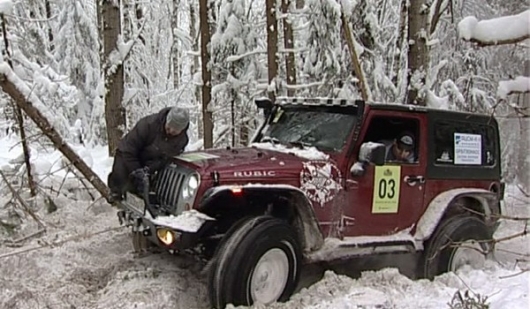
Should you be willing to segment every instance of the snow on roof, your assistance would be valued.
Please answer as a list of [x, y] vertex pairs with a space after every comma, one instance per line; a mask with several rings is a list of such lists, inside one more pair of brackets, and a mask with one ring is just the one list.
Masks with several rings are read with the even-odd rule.
[[530, 10], [527, 10], [519, 14], [479, 21], [473, 16], [469, 16], [460, 21], [458, 25], [458, 31], [459, 37], [467, 41], [474, 41], [484, 45], [492, 45], [506, 43], [513, 43], [521, 41], [530, 37]]

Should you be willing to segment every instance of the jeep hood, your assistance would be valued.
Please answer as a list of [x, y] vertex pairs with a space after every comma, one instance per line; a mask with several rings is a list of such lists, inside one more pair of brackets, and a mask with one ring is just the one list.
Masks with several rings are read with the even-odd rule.
[[208, 177], [213, 172], [217, 172], [222, 180], [244, 178], [284, 178], [299, 177], [299, 173], [303, 166], [303, 162], [328, 160], [330, 156], [313, 148], [291, 148], [281, 145], [275, 145], [267, 143], [259, 143], [251, 145], [252, 147], [233, 149], [211, 149], [203, 151], [187, 152], [175, 158], [181, 161], [199, 171], [204, 177]]

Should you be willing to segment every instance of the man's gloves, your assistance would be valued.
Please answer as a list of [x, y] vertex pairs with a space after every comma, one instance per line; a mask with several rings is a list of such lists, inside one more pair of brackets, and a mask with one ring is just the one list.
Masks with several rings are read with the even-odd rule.
[[132, 184], [137, 191], [137, 193], [142, 194], [144, 190], [148, 188], [149, 184], [149, 169], [148, 167], [145, 167], [134, 170], [130, 175], [130, 179]]

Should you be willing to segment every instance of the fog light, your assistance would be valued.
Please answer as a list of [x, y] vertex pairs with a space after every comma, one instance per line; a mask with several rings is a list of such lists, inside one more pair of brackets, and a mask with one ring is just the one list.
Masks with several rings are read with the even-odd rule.
[[158, 229], [157, 232], [157, 236], [159, 240], [163, 243], [168, 246], [172, 244], [175, 240], [175, 237], [172, 231], [168, 229]]

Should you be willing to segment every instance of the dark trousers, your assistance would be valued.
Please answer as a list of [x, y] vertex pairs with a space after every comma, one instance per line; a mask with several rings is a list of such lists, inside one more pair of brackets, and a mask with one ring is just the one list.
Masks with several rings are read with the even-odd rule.
[[123, 157], [118, 150], [115, 156], [111, 173], [108, 176], [108, 185], [110, 189], [112, 194], [117, 194], [123, 196], [126, 191], [130, 191], [133, 187], [133, 186], [129, 177], [131, 171], [128, 170]]

